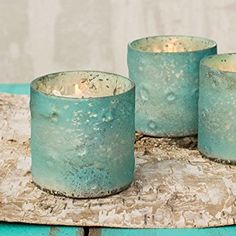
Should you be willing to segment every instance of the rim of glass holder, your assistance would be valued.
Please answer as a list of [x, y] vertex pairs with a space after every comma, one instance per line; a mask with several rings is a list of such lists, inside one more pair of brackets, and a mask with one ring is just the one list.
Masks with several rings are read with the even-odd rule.
[[[213, 59], [218, 58], [219, 60], [223, 60], [222, 57], [227, 56], [232, 57], [230, 56], [234, 56], [235, 58], [235, 62], [236, 60], [236, 52], [234, 53], [226, 53], [211, 55], [204, 58], [200, 61], [200, 65], [206, 67], [211, 70], [215, 72], [236, 75], [236, 70], [236, 69], [235, 70], [235, 71], [231, 71], [223, 70], [219, 68], [218, 67], [213, 65], [208, 65], [210, 64], [206, 63]], [[235, 63], [235, 69], [236, 68], [236, 65]]]
[[[128, 43], [128, 48], [141, 53], [152, 54], [181, 54], [194, 53], [202, 51], [211, 49], [216, 47], [217, 49], [217, 42], [211, 39], [203, 37], [187, 35], [157, 35], [155, 36], [149, 36], [136, 39]], [[164, 51], [160, 52], [150, 51], [138, 49], [138, 48], [133, 46], [133, 44], [143, 40], [153, 39], [157, 39], [155, 38], [159, 39], [164, 38], [164, 39], [173, 38], [178, 38], [183, 39], [185, 38], [189, 40], [196, 40], [196, 39], [204, 41], [210, 43], [208, 44], [212, 44], [208, 47], [207, 47], [200, 49], [185, 51], [180, 51], [172, 52]]]
[[[95, 100], [103, 99], [112, 98], [119, 96], [121, 96], [129, 92], [134, 89], [135, 89], [135, 82], [132, 80], [122, 75], [117, 74], [115, 73], [102, 71], [96, 70], [71, 70], [67, 71], [62, 71], [45, 74], [38, 77], [31, 81], [30, 86], [31, 89], [40, 94], [46, 96], [59, 99], [72, 100], [78, 100], [82, 101]], [[44, 92], [35, 88], [36, 83], [40, 80], [48, 76], [52, 77], [52, 80], [54, 76], [56, 76], [65, 74], [68, 73], [98, 73], [106, 75], [113, 75], [124, 79], [130, 82], [130, 88], [125, 91], [118, 94], [105, 96], [93, 97], [76, 97], [58, 96]]]

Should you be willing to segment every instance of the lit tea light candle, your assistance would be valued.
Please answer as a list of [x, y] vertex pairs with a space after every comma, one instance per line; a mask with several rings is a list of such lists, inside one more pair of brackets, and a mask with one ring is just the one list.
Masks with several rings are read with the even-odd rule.
[[128, 44], [128, 59], [129, 75], [136, 83], [136, 130], [148, 135], [157, 136], [183, 136], [192, 135], [197, 133], [197, 115], [199, 68], [200, 61], [203, 57], [217, 53], [216, 43], [211, 40], [197, 37], [185, 36], [158, 36], [139, 39]]
[[88, 71], [80, 71], [78, 72], [65, 72], [48, 75], [39, 78], [33, 81], [31, 85], [31, 136], [32, 170], [33, 181], [40, 187], [51, 192], [73, 197], [84, 198], [91, 198], [104, 196], [118, 192], [128, 187], [132, 181], [134, 169], [134, 83], [125, 77], [109, 73]]
[[207, 156], [207, 157], [223, 161], [232, 162], [236, 163], [236, 89], [236, 54], [218, 54], [220, 55], [210, 56], [201, 60], [200, 72], [199, 105], [198, 147], [201, 153]]

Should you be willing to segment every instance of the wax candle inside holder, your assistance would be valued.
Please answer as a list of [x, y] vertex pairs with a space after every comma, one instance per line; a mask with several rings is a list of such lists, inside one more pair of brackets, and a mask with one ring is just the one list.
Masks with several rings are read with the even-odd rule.
[[187, 36], [157, 36], [138, 39], [128, 44], [128, 59], [129, 75], [136, 83], [136, 130], [152, 136], [183, 136], [192, 135], [197, 133], [198, 90], [199, 74], [199, 64], [201, 59], [206, 56], [217, 53], [216, 43], [211, 40], [203, 38]]
[[225, 162], [236, 163], [236, 54], [218, 54], [220, 55], [211, 56], [206, 58], [201, 61], [200, 72], [199, 104], [199, 124], [198, 147], [201, 153], [210, 158]]
[[128, 187], [132, 181], [134, 169], [134, 83], [127, 78], [117, 75], [103, 72], [83, 71], [76, 72], [64, 72], [47, 75], [34, 80], [31, 84], [31, 136], [32, 170], [33, 181], [41, 188], [54, 193], [72, 197], [85, 198], [101, 197], [118, 192]]

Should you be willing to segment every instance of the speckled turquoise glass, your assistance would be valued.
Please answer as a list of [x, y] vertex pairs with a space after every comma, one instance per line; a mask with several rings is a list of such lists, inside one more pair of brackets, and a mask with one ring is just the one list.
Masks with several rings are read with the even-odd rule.
[[157, 136], [183, 136], [192, 135], [197, 133], [198, 101], [199, 65], [201, 59], [206, 56], [217, 53], [216, 43], [214, 41], [198, 37], [182, 36], [155, 36], [136, 40], [128, 44], [128, 60], [129, 74], [130, 78], [134, 80], [136, 84], [136, 130], [148, 135]]
[[73, 197], [84, 198], [100, 197], [112, 194], [120, 191], [128, 187], [133, 180], [134, 166], [134, 112], [135, 94], [133, 82], [128, 79], [118, 75], [103, 72], [82, 71], [78, 72], [65, 72], [48, 75], [39, 78], [33, 81], [31, 85], [31, 99], [30, 103], [31, 113], [31, 136], [32, 170], [33, 181], [40, 187], [51, 192]]
[[236, 162], [236, 54], [223, 54], [219, 55], [211, 56], [201, 60], [200, 71], [199, 105], [199, 110], [198, 147], [200, 152], [211, 158], [222, 160], [226, 160], [232, 162]]

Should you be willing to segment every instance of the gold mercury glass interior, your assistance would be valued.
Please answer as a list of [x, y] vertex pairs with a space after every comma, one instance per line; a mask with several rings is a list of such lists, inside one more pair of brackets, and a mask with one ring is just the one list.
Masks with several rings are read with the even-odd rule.
[[134, 85], [132, 82], [124, 77], [113, 74], [98, 72], [68, 72], [64, 73], [60, 73], [42, 77], [32, 83], [35, 89], [46, 94], [60, 97], [81, 98], [88, 98], [99, 97], [114, 96], [125, 92], [131, 89]]
[[203, 63], [208, 66], [217, 70], [225, 72], [236, 72], [236, 54], [220, 54], [222, 55], [218, 55], [207, 58]]
[[141, 51], [150, 52], [188, 52], [201, 50], [209, 48], [215, 46], [215, 42], [214, 41], [202, 38], [186, 36], [159, 36], [155, 37], [150, 37], [137, 40], [136, 40], [131, 43], [131, 47]]

